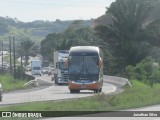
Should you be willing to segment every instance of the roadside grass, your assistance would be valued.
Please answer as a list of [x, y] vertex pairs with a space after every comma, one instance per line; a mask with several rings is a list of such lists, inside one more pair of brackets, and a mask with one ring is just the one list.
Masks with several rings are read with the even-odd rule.
[[141, 107], [151, 105], [160, 104], [160, 84], [154, 84], [152, 87], [148, 85], [138, 81], [132, 81], [132, 83], [133, 87], [131, 88], [126, 88], [126, 89], [122, 94], [114, 95], [116, 96], [111, 96], [111, 100], [107, 101], [109, 102], [111, 106], [108, 110], [117, 110], [133, 108]]
[[60, 116], [73, 114], [79, 114], [86, 113], [86, 111], [90, 112], [107, 111], [113, 111], [125, 109], [141, 107], [149, 105], [160, 104], [160, 84], [156, 84], [152, 86], [152, 87], [148, 85], [138, 81], [133, 80], [135, 81], [132, 81], [132, 87], [125, 87], [125, 91], [123, 93], [114, 95], [98, 94], [93, 95], [95, 96], [90, 97], [77, 99], [66, 101], [54, 101], [42, 102], [26, 103], [19, 105], [14, 105], [6, 107], [2, 107], [1, 106], [0, 111], [82, 111], [81, 112], [73, 113], [72, 112], [68, 113], [60, 112], [57, 115], [57, 112], [56, 113], [55, 115]]
[[4, 74], [6, 75], [0, 75], [0, 82], [2, 85], [4, 93], [5, 92], [6, 92], [19, 89], [25, 89], [25, 87], [23, 85], [28, 81], [26, 80], [16, 80], [13, 78], [14, 77], [9, 74]]

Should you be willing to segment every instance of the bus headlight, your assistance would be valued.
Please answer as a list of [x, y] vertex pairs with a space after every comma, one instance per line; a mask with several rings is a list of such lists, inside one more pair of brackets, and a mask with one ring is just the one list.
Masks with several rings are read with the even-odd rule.
[[72, 83], [75, 83], [73, 80]]
[[93, 83], [96, 83], [96, 81], [93, 81]]

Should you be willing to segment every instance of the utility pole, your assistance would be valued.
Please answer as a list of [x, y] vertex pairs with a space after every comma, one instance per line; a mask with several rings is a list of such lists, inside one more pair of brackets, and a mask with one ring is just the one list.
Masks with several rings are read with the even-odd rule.
[[15, 37], [13, 37], [13, 55], [14, 67], [14, 79], [16, 79], [16, 63], [15, 58], [16, 60], [15, 55]]
[[23, 56], [22, 55], [22, 51], [23, 43], [21, 38], [21, 78], [23, 78], [23, 69], [22, 58]]
[[1, 42], [2, 44], [2, 74], [3, 72], [3, 42]]
[[10, 74], [12, 74], [12, 61], [11, 48], [11, 43], [12, 45], [11, 40], [11, 36], [9, 36], [9, 46], [10, 58]]

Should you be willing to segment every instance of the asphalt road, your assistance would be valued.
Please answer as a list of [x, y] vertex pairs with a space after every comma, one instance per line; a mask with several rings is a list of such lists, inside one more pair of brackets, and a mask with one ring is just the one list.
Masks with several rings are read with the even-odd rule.
[[[39, 101], [56, 100], [61, 100], [75, 98], [80, 98], [94, 95], [96, 94], [92, 91], [87, 91], [89, 90], [82, 91], [79, 93], [71, 94], [68, 88], [68, 86], [58, 86], [54, 84], [53, 85], [53, 81], [51, 81], [51, 77], [47, 75], [40, 76], [42, 77], [37, 76], [37, 80], [43, 79], [43, 81], [44, 81], [51, 84], [52, 86], [47, 87], [43, 89], [39, 89], [31, 91], [29, 90], [28, 92], [27, 90], [8, 93], [4, 93], [2, 102], [0, 102], [0, 106], [3, 105], [15, 104], [20, 103], [32, 102]], [[116, 91], [116, 87], [113, 85], [108, 83], [104, 83], [103, 90], [103, 92], [107, 94]]]

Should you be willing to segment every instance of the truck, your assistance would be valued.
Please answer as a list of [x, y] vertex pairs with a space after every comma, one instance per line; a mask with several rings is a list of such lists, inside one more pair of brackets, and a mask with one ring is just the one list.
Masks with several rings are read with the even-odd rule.
[[34, 75], [40, 75], [41, 77], [41, 60], [32, 60], [31, 63], [31, 74]]
[[47, 56], [43, 56], [41, 57], [42, 63], [43, 68], [44, 67], [48, 67], [49, 65], [49, 58]]
[[65, 64], [66, 60], [68, 59], [69, 51], [67, 50], [58, 50], [60, 51], [55, 51], [54, 54], [54, 76], [55, 84], [67, 84], [68, 82], [68, 68]]

